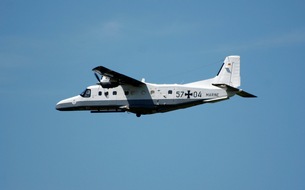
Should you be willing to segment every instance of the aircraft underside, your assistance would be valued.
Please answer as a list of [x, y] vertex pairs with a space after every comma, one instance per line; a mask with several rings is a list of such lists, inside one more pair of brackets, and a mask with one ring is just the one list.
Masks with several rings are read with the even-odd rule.
[[120, 101], [111, 101], [113, 102], [105, 101], [88, 101], [78, 102], [73, 105], [71, 103], [67, 103], [67, 105], [62, 104], [56, 108], [57, 110], [64, 111], [91, 111], [91, 113], [124, 112], [129, 112], [137, 114], [137, 116], [148, 114], [161, 113], [189, 107], [205, 103], [203, 99], [190, 100], [185, 99], [185, 100], [180, 99], [180, 100], [171, 99], [169, 100], [142, 100]]

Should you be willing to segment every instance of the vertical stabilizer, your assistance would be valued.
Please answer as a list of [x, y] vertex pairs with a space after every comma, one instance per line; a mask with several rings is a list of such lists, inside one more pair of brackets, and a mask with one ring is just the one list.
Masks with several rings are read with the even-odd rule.
[[226, 57], [222, 66], [216, 77], [214, 79], [214, 83], [219, 84], [227, 84], [236, 88], [240, 86], [240, 56], [229, 56], [227, 57]]

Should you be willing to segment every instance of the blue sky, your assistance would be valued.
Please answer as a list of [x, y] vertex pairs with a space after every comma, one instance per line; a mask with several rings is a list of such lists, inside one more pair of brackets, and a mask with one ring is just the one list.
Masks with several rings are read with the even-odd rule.
[[[37, 1], [1, 0], [0, 5], [0, 88], [1, 99], [0, 155], [0, 190], [73, 189], [105, 189], [109, 190], [166, 189], [184, 190], [219, 189], [249, 190], [264, 189], [305, 189], [305, 138], [304, 97], [303, 76], [304, 70], [305, 30], [304, 1], [194, 1], [162, 1], [154, 0], [132, 1]], [[55, 110], [56, 103], [60, 100], [77, 94], [96, 81], [91, 69], [99, 64], [138, 79], [145, 77], [147, 82], [160, 83], [186, 83], [215, 76], [226, 55], [241, 55], [242, 89], [259, 96], [256, 100], [238, 97], [216, 104], [208, 104], [168, 113], [136, 117], [132, 114], [91, 114], [87, 112], [60, 112]]]

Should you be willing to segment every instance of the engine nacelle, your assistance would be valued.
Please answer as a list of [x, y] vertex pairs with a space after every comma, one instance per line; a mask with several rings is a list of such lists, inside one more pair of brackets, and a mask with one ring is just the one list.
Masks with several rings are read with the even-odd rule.
[[118, 86], [119, 86], [119, 82], [116, 80], [112, 78], [106, 77], [108, 76], [103, 76], [101, 80], [100, 81], [101, 86], [104, 88], [114, 88]]

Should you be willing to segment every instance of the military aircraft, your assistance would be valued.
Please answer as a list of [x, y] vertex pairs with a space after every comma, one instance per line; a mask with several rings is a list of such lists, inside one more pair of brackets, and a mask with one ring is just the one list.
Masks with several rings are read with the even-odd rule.
[[[140, 81], [102, 66], [99, 66], [93, 69], [95, 75], [98, 81], [96, 85], [89, 86], [79, 95], [57, 102], [56, 109], [62, 111], [70, 111], [87, 110], [93, 113], [120, 112], [129, 112], [134, 113], [138, 118], [142, 115], [167, 112], [190, 107], [206, 103], [212, 103], [226, 100], [235, 95], [238, 95], [242, 97], [257, 97], [249, 93], [238, 88], [240, 85], [240, 56], [227, 56], [216, 77], [208, 79], [185, 84], [155, 84], [147, 82], [143, 79]], [[99, 75], [103, 76], [100, 79]]]

